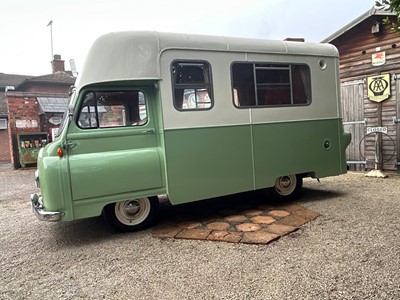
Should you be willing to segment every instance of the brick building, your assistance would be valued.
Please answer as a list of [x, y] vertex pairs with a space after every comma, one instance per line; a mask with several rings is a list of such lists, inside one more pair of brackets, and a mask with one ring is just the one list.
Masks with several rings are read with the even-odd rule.
[[6, 98], [6, 93], [10, 89], [18, 85], [25, 80], [34, 77], [32, 76], [20, 75], [8, 74], [0, 73], [0, 162], [10, 162], [10, 147], [8, 129], [8, 110]]
[[[68, 91], [75, 81], [75, 78], [70, 73], [65, 71], [64, 62], [59, 55], [55, 55], [52, 64], [53, 73], [48, 75], [34, 77], [30, 76], [20, 77], [21, 81], [9, 82], [7, 91], [4, 90], [3, 97], [0, 101], [0, 106], [3, 119], [7, 119], [7, 127], [6, 134], [0, 130], [1, 137], [0, 156], [0, 160], [11, 162], [15, 168], [19, 166], [19, 144], [18, 139], [19, 135], [24, 134], [42, 133], [49, 134], [50, 129], [58, 126], [67, 104]], [[12, 78], [7, 75], [3, 74], [6, 78]]]

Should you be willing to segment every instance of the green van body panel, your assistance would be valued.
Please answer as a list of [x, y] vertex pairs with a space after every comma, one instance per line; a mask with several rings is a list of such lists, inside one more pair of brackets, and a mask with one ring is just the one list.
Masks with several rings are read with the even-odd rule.
[[72, 203], [70, 195], [69, 174], [69, 169], [67, 160], [65, 157], [61, 158], [57, 155], [57, 150], [61, 145], [60, 139], [57, 140], [49, 144], [44, 148], [40, 150], [37, 168], [40, 172], [40, 188], [44, 207], [49, 211], [61, 211], [64, 215], [62, 220], [69, 221], [74, 219]]
[[165, 131], [165, 148], [167, 165], [168, 189], [168, 195], [171, 203], [176, 204], [188, 202], [188, 198], [192, 201], [223, 195], [235, 193], [253, 189], [253, 168], [250, 127], [246, 126], [232, 126], [228, 127], [218, 127], [172, 130]]
[[[256, 189], [262, 188], [266, 186], [272, 186], [277, 176], [283, 176], [286, 174], [301, 174], [312, 173], [314, 177], [320, 178], [328, 176], [338, 175], [346, 172], [346, 159], [342, 154], [347, 146], [344, 139], [338, 133], [338, 129], [341, 123], [340, 119], [332, 120], [318, 120], [284, 123], [278, 123], [261, 125], [255, 126], [253, 130], [254, 142], [256, 184], [255, 185]], [[326, 148], [324, 145], [325, 140], [330, 142], [330, 147]]]
[[[39, 179], [43, 206], [48, 211], [63, 212], [62, 220], [67, 221], [100, 215], [106, 205], [115, 202], [143, 197], [148, 197], [166, 194], [172, 204], [180, 204], [218, 196], [271, 187], [279, 176], [298, 174], [318, 178], [346, 173], [345, 149], [350, 142], [350, 135], [344, 132], [340, 112], [338, 70], [338, 52], [334, 46], [318, 44], [146, 32], [124, 32], [104, 35], [94, 43], [82, 71], [77, 80], [76, 92], [71, 100], [73, 112], [65, 122], [59, 137], [40, 151], [38, 159]], [[297, 107], [238, 108], [234, 106], [231, 82], [231, 64], [238, 61], [242, 62], [301, 63], [309, 65], [312, 81], [312, 103]], [[120, 91], [139, 90], [145, 95], [148, 121], [141, 126], [85, 129], [79, 127], [77, 116], [86, 91]], [[208, 62], [212, 69], [213, 106], [209, 111], [178, 111], [173, 104], [173, 91], [171, 73], [172, 62], [178, 59]], [[60, 158], [57, 153], [60, 148], [63, 154]]]
[[[169, 178], [168, 193], [171, 203], [177, 204], [198, 200], [273, 186], [276, 177], [288, 174], [307, 174], [312, 173], [317, 178], [342, 174], [346, 172], [346, 159], [342, 154], [346, 148], [349, 140], [347, 135], [342, 135], [338, 132], [341, 122], [340, 118], [332, 120], [307, 121], [284, 123], [277, 123], [247, 126], [232, 126], [228, 127], [172, 130], [165, 133], [166, 147], [166, 159], [168, 164], [167, 177]], [[325, 141], [330, 141], [330, 147], [323, 146]], [[214, 145], [210, 149], [207, 145]]]
[[[77, 144], [68, 150], [68, 155], [69, 161], [73, 200], [77, 201], [90, 198], [128, 192], [139, 191], [147, 189], [159, 188], [162, 184], [160, 168], [160, 160], [155, 140], [155, 133], [135, 135], [137, 130], [144, 131], [142, 128], [129, 129], [123, 136], [119, 134], [103, 136], [109, 132], [98, 132], [90, 138], [86, 138], [84, 133], [68, 135], [68, 140]], [[115, 178], [120, 178], [117, 180], [111, 180]]]

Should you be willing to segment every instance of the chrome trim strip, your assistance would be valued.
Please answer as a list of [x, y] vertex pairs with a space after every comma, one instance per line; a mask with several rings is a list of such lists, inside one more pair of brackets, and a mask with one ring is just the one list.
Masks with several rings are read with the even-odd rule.
[[347, 161], [347, 164], [366, 164], [366, 161]]

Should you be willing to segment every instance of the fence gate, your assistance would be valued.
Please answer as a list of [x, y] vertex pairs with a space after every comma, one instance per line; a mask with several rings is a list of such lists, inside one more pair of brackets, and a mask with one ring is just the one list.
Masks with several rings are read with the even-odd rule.
[[346, 155], [347, 163], [352, 171], [364, 171], [366, 162], [365, 159], [365, 150], [364, 143], [361, 142], [365, 134], [365, 128], [366, 122], [364, 116], [364, 80], [356, 80], [358, 81], [345, 82], [341, 84], [341, 104], [343, 120], [344, 130], [351, 133], [352, 137], [351, 142], [346, 151]]

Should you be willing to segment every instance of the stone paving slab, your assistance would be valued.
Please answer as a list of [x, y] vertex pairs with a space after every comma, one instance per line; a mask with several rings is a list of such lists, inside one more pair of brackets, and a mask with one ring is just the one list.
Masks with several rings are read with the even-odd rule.
[[[296, 203], [265, 203], [265, 200], [251, 194], [242, 196], [229, 196], [234, 198], [225, 197], [224, 200], [217, 199], [176, 206], [165, 204], [160, 209], [161, 218], [157, 226], [153, 228], [152, 233], [153, 237], [163, 239], [167, 238], [218, 241], [236, 243], [259, 244], [267, 244], [278, 239], [283, 236], [295, 231], [301, 226], [319, 216], [317, 212], [311, 211]], [[256, 197], [249, 201], [248, 197]]]

